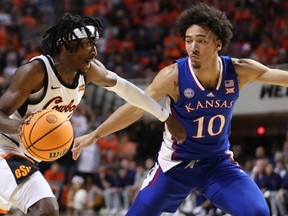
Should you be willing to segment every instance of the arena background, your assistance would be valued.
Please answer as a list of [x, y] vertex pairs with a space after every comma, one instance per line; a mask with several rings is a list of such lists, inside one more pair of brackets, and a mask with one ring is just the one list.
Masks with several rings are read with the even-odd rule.
[[[0, 0], [0, 86], [3, 93], [17, 67], [36, 55], [40, 54], [41, 35], [47, 28], [55, 23], [66, 12], [99, 17], [104, 25], [105, 29], [101, 36], [98, 46], [98, 58], [107, 68], [112, 70], [144, 89], [151, 81], [158, 71], [178, 58], [185, 56], [184, 42], [174, 33], [173, 26], [175, 19], [183, 9], [198, 1], [169, 0], [48, 0]], [[232, 22], [234, 30], [234, 36], [230, 45], [222, 54], [240, 58], [252, 58], [272, 67], [288, 70], [288, 12], [288, 2], [284, 0], [265, 0], [261, 1], [247, 0], [207, 0], [202, 1], [223, 10]], [[256, 147], [263, 146], [268, 157], [273, 157], [273, 153], [282, 149], [287, 137], [288, 101], [288, 88], [273, 86], [252, 83], [240, 93], [232, 123], [231, 145], [241, 149], [241, 163], [247, 158], [255, 158]], [[101, 88], [89, 86], [83, 102], [79, 108], [77, 115], [85, 117], [84, 126], [75, 118], [74, 125], [80, 135], [96, 128], [113, 111], [125, 102], [117, 96]], [[147, 158], [152, 158], [160, 146], [163, 124], [147, 113], [142, 119], [126, 129], [114, 135], [118, 138], [128, 134], [128, 140], [134, 143], [133, 155], [128, 158], [139, 164], [143, 164]], [[73, 175], [77, 170], [77, 163], [71, 159], [71, 154], [67, 153], [59, 162], [65, 172], [65, 183], [69, 184]], [[50, 168], [51, 163], [42, 163], [40, 167], [43, 173]], [[67, 207], [62, 202], [63, 210]], [[101, 159], [106, 156], [100, 155]], [[76, 126], [75, 122], [81, 124]]]

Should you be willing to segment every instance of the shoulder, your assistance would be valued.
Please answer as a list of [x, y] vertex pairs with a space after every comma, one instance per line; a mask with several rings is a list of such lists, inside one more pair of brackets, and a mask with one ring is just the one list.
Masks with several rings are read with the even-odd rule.
[[178, 76], [178, 64], [176, 63], [174, 63], [170, 65], [165, 67], [159, 71], [159, 72], [157, 76], [161, 76], [159, 77], [165, 76], [167, 80], [167, 78], [179, 77]]
[[17, 92], [22, 98], [27, 97], [27, 98], [24, 99], [27, 99], [30, 93], [35, 92], [42, 88], [44, 85], [45, 75], [46, 73], [44, 68], [42, 64], [38, 61], [32, 61], [26, 63], [22, 65], [16, 70], [12, 79], [10, 83], [7, 91], [13, 92]]
[[91, 65], [88, 71], [87, 72], [87, 82], [98, 82], [104, 78], [106, 76], [107, 72], [106, 68], [99, 60], [95, 59], [95, 60], [91, 62]]
[[240, 70], [262, 70], [267, 68], [267, 67], [260, 63], [252, 59], [245, 59], [231, 58], [234, 66], [237, 71], [237, 69]]
[[256, 79], [259, 77], [269, 69], [268, 67], [252, 59], [242, 59], [232, 58], [232, 60], [235, 70], [237, 74], [239, 83], [241, 88], [250, 82]]
[[92, 60], [92, 65], [94, 65], [98, 68], [106, 69], [106, 68], [103, 64], [103, 63], [96, 59], [95, 58], [93, 62]]
[[166, 87], [164, 88], [168, 88], [168, 86], [176, 82], [178, 82], [178, 64], [176, 63], [174, 63], [170, 65], [165, 67], [159, 71], [157, 75], [155, 77], [153, 81], [153, 83], [158, 85], [161, 88]]
[[173, 63], [159, 71], [159, 72], [155, 77], [153, 81], [149, 87], [149, 90], [155, 94], [155, 98], [161, 98], [165, 95], [169, 95], [175, 99], [177, 98], [177, 94], [178, 78], [178, 65], [177, 63]]
[[101, 87], [110, 87], [115, 85], [117, 80], [117, 78], [116, 73], [113, 72], [106, 69], [106, 67], [98, 60], [93, 60], [95, 61], [91, 62], [91, 66], [88, 71], [87, 74], [87, 83], [89, 83], [91, 82]]
[[45, 74], [45, 70], [44, 66], [41, 62], [37, 60], [32, 60], [34, 61], [28, 62], [22, 65], [16, 70], [15, 75], [15, 76], [20, 77], [26, 77], [32, 81], [36, 80], [40, 80], [44, 79]]

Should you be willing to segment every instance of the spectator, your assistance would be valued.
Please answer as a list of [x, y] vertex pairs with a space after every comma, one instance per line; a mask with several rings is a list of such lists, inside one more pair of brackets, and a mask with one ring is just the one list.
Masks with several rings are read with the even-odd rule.
[[74, 137], [78, 137], [86, 133], [87, 133], [88, 129], [88, 120], [84, 113], [83, 114], [85, 108], [83, 104], [80, 104], [78, 108], [80, 108], [75, 111], [75, 113], [71, 118], [71, 122], [73, 126], [74, 130]]
[[[262, 158], [258, 158], [256, 161], [254, 171], [255, 169], [255, 173], [254, 180], [255, 182], [262, 192], [263, 194], [267, 191], [268, 187], [268, 177], [266, 171], [265, 173], [265, 168], [268, 162], [267, 163], [267, 159]], [[266, 196], [264, 195], [266, 198], [269, 194], [268, 192]]]
[[130, 205], [134, 200], [135, 199], [137, 194], [141, 187], [143, 182], [146, 177], [146, 171], [144, 167], [139, 165], [139, 166], [136, 167], [136, 172], [133, 185], [132, 185], [129, 187], [127, 187], [129, 194]]
[[128, 133], [124, 131], [124, 132], [119, 133], [119, 141], [117, 145], [117, 153], [120, 158], [120, 159], [124, 159], [133, 160], [136, 153], [137, 148], [137, 144], [131, 140]]
[[270, 202], [271, 211], [272, 215], [278, 215], [279, 213], [279, 211], [277, 207], [277, 200], [276, 196], [278, 192], [278, 191], [281, 187], [282, 183], [282, 179], [280, 175], [274, 171], [274, 167], [272, 163], [268, 163], [266, 166], [265, 171], [267, 175], [268, 179], [268, 184], [267, 189], [264, 194], [265, 195], [268, 202], [269, 204]]
[[[283, 178], [282, 184], [280, 189], [277, 193], [275, 203], [278, 209], [280, 214], [279, 215], [287, 216], [288, 214], [288, 174], [287, 172]], [[288, 166], [287, 167], [288, 169]]]
[[50, 168], [44, 172], [44, 176], [45, 178], [48, 182], [51, 188], [55, 195], [55, 196], [57, 200], [60, 196], [61, 191], [63, 183], [64, 183], [64, 177], [65, 179], [64, 173], [61, 169], [61, 168], [58, 162], [56, 161], [52, 162], [52, 163]]
[[[95, 171], [95, 173], [93, 177], [93, 184], [94, 188], [97, 193], [101, 198], [102, 202], [104, 199], [104, 193], [105, 191], [110, 189], [113, 185], [113, 177], [110, 171], [108, 169], [107, 171], [107, 166], [103, 164], [101, 164]], [[111, 208], [109, 200], [104, 203], [105, 205], [100, 211], [103, 213], [108, 213]]]
[[66, 215], [69, 216], [73, 216], [81, 214], [81, 213], [86, 207], [87, 192], [84, 188], [84, 179], [80, 176], [75, 175], [72, 179], [72, 184], [68, 191], [67, 200], [67, 208]]
[[83, 150], [77, 161], [77, 171], [76, 169], [77, 175], [78, 175], [82, 176], [84, 179], [88, 176], [92, 177], [97, 167], [99, 166], [100, 162], [100, 155], [99, 148], [97, 143], [94, 143], [96, 144], [90, 146]]
[[266, 152], [264, 147], [262, 146], [258, 146], [255, 151], [255, 155], [256, 159], [262, 159], [266, 157]]

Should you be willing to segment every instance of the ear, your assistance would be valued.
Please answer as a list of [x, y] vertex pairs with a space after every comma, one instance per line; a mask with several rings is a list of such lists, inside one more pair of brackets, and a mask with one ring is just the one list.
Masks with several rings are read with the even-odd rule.
[[216, 43], [216, 50], [219, 52], [222, 48], [222, 41], [221, 40], [217, 40]]
[[72, 55], [74, 51], [75, 52], [77, 48], [77, 43], [74, 41], [63, 41], [63, 48], [65, 48], [66, 52], [71, 55], [71, 53]]

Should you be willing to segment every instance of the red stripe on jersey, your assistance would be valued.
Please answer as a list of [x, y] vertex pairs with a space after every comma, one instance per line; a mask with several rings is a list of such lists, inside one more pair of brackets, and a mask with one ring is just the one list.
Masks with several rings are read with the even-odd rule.
[[149, 182], [148, 188], [152, 187], [154, 185], [158, 178], [160, 173], [160, 167], [158, 167], [157, 172], [156, 172], [154, 177], [150, 183]]

